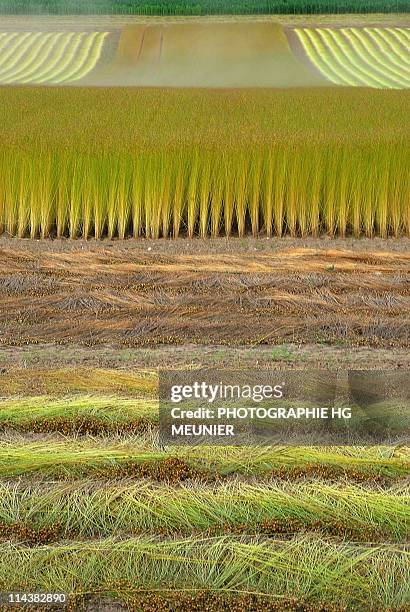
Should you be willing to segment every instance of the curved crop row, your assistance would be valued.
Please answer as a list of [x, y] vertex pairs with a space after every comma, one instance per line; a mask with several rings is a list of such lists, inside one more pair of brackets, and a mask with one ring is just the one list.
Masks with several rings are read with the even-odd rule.
[[330, 81], [338, 85], [401, 89], [410, 87], [410, 30], [405, 28], [297, 28], [295, 31], [309, 59], [322, 74]]
[[26, 32], [14, 33], [0, 33], [0, 84], [42, 84], [46, 83], [55, 84], [70, 83], [82, 79], [94, 69], [100, 59], [107, 32]]

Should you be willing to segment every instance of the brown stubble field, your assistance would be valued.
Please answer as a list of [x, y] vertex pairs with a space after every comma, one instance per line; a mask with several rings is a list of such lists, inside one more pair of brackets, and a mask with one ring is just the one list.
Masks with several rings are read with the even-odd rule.
[[410, 336], [409, 297], [410, 256], [408, 239], [390, 240], [342, 240], [238, 239], [159, 241], [78, 241], [58, 240], [46, 242], [2, 238], [0, 244], [1, 256], [0, 281], [1, 347], [47, 344], [86, 347], [114, 346], [120, 349], [135, 349], [190, 346], [194, 347], [219, 346], [235, 349], [245, 345], [255, 350], [283, 344], [330, 346], [349, 348], [408, 349]]

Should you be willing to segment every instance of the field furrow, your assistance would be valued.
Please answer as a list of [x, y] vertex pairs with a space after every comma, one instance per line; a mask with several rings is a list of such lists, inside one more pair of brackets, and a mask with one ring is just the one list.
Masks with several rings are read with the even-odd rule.
[[410, 47], [410, 30], [403, 28], [386, 28], [386, 33], [397, 39], [400, 43], [400, 47], [404, 53], [402, 53], [403, 58], [408, 60], [408, 55]]
[[333, 56], [334, 60], [344, 67], [344, 69], [357, 78], [362, 86], [379, 87], [383, 88], [388, 86], [385, 80], [380, 79], [373, 74], [373, 70], [369, 70], [354, 51], [344, 40], [341, 34], [338, 30], [324, 29], [318, 29], [319, 34], [322, 38], [325, 44]]
[[54, 53], [59, 41], [63, 34], [57, 34], [44, 37], [39, 41], [36, 47], [27, 59], [27, 61], [16, 66], [15, 70], [9, 73], [6, 78], [2, 75], [2, 80], [4, 84], [21, 83], [29, 83], [31, 80], [44, 65]]
[[75, 32], [70, 34], [61, 36], [55, 48], [52, 59], [36, 71], [35, 78], [31, 79], [33, 83], [42, 83], [52, 79], [54, 75], [62, 70], [63, 63], [68, 61], [65, 56], [70, 53], [70, 50], [76, 38]]
[[75, 33], [71, 38], [66, 37], [68, 45], [64, 53], [61, 57], [60, 61], [56, 64], [53, 62], [47, 63], [45, 67], [46, 75], [41, 71], [36, 75], [32, 82], [36, 84], [53, 83], [61, 77], [70, 67], [81, 47], [84, 37], [84, 33]]
[[309, 29], [302, 29], [296, 31], [308, 56], [323, 74], [332, 82], [339, 85], [356, 85], [357, 81], [334, 64], [329, 58], [325, 48], [315, 32], [309, 31]]
[[2, 72], [6, 72], [14, 68], [25, 54], [28, 51], [36, 45], [40, 34], [33, 34], [28, 33], [11, 40], [11, 45], [9, 41], [2, 51], [0, 58], [0, 68]]
[[7, 83], [8, 79], [16, 79], [27, 71], [29, 71], [38, 59], [40, 56], [40, 63], [43, 49], [50, 49], [50, 41], [52, 44], [54, 36], [51, 33], [34, 42], [32, 46], [28, 48], [24, 56], [19, 58], [19, 62], [13, 62], [13, 65], [6, 65], [6, 66], [1, 73], [1, 78], [4, 83]]
[[409, 30], [405, 28], [317, 28], [296, 28], [295, 31], [307, 57], [324, 76], [334, 83], [339, 84], [362, 86], [377, 88], [410, 88], [410, 75], [408, 67], [410, 60]]
[[12, 84], [41, 83], [59, 84], [77, 82], [92, 72], [99, 62], [108, 32], [24, 32], [22, 33], [10, 33], [0, 37], [0, 84]]
[[371, 40], [384, 55], [389, 57], [389, 61], [396, 67], [407, 74], [409, 69], [408, 66], [410, 63], [410, 57], [409, 53], [403, 53], [400, 47], [399, 41], [393, 36], [389, 38], [385, 33], [382, 34], [380, 30], [376, 29], [365, 28], [365, 32], [367, 33]]
[[81, 47], [77, 53], [73, 61], [59, 77], [53, 79], [53, 83], [58, 84], [77, 81], [93, 70], [100, 56], [103, 41], [106, 34], [104, 33], [93, 33], [85, 38]]
[[351, 29], [347, 30], [342, 29], [340, 32], [345, 38], [347, 42], [358, 56], [366, 69], [372, 71], [377, 78], [387, 87], [410, 87], [410, 78], [406, 78], [404, 71], [400, 72], [391, 65], [390, 59], [380, 53], [378, 54], [369, 43], [368, 38], [361, 33]]
[[368, 61], [376, 66], [381, 73], [392, 78], [404, 86], [410, 86], [410, 77], [406, 76], [406, 71], [404, 66], [400, 63], [397, 65], [391, 54], [388, 58], [385, 50], [378, 44], [376, 49], [369, 39], [370, 35], [364, 36], [356, 30], [350, 28], [345, 31], [347, 36], [361, 45]]

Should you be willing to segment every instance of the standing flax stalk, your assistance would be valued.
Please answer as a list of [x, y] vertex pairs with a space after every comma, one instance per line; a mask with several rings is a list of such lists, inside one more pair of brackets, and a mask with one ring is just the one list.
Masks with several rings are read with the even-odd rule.
[[[335, 90], [317, 91], [243, 91], [239, 94], [225, 91], [175, 91], [103, 89], [99, 90], [62, 90], [6, 88], [0, 91], [0, 104], [5, 111], [0, 133], [0, 229], [12, 235], [24, 236], [116, 237], [195, 236], [242, 235], [251, 234], [316, 236], [321, 232], [333, 235], [401, 236], [410, 234], [409, 137], [405, 119], [408, 92]], [[27, 119], [16, 112], [23, 102]], [[96, 109], [83, 114], [81, 108]]]

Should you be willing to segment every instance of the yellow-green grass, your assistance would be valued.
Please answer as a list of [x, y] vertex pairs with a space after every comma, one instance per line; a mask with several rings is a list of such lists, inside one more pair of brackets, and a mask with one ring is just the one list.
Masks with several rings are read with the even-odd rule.
[[1, 545], [0, 588], [4, 591], [27, 591], [107, 594], [127, 597], [139, 592], [178, 590], [181, 594], [207, 590], [216, 590], [226, 593], [261, 593], [267, 596], [266, 602], [287, 597], [310, 602], [321, 601], [355, 610], [404, 609], [409, 604], [410, 574], [409, 552], [397, 545], [364, 545], [333, 542], [307, 536], [298, 536], [286, 541], [242, 538], [227, 536], [210, 538], [189, 538], [177, 540], [161, 540], [145, 537], [117, 540], [112, 538], [89, 542], [75, 542], [58, 545], [29, 548], [8, 543]]
[[3, 120], [0, 130], [0, 227], [9, 234], [21, 236], [105, 236], [158, 236], [243, 234], [247, 231], [297, 235], [340, 234], [394, 236], [410, 233], [409, 133], [407, 120], [410, 91], [371, 91], [367, 89], [246, 90], [86, 89], [7, 88], [0, 91]]
[[295, 31], [307, 55], [316, 68], [330, 81], [338, 85], [359, 86], [378, 88], [410, 88], [410, 28], [344, 28], [296, 28]]
[[124, 438], [116, 442], [105, 439], [99, 441], [86, 439], [80, 440], [48, 439], [31, 441], [13, 437], [1, 440], [0, 453], [0, 477], [5, 478], [38, 473], [50, 476], [64, 476], [71, 478], [88, 474], [97, 476], [106, 472], [108, 468], [119, 468], [125, 465], [144, 466], [175, 458], [183, 461], [199, 473], [226, 476], [235, 475], [268, 477], [276, 470], [282, 469], [287, 470], [317, 467], [332, 470], [331, 475], [355, 474], [370, 478], [375, 477], [400, 478], [410, 474], [410, 464], [408, 455], [384, 447], [376, 447], [369, 452], [365, 449], [358, 447], [316, 447], [268, 447], [264, 448], [248, 447], [233, 448], [207, 447], [172, 447], [167, 453], [152, 446], [152, 440], [141, 438]]
[[81, 395], [56, 399], [47, 396], [7, 399], [0, 402], [0, 426], [5, 424], [10, 427], [27, 427], [31, 423], [36, 424], [43, 422], [51, 423], [56, 419], [73, 420], [79, 422], [83, 419], [91, 419], [111, 426], [122, 425], [142, 419], [154, 424], [158, 422], [158, 401], [143, 399], [130, 399], [112, 396], [108, 397], [93, 395]]
[[73, 83], [82, 79], [94, 70], [99, 61], [108, 32], [8, 32], [0, 33], [0, 85], [11, 84], [62, 84]]
[[127, 397], [153, 399], [157, 397], [158, 383], [158, 373], [146, 371], [133, 371], [107, 368], [85, 367], [68, 368], [42, 369], [18, 369], [8, 371], [1, 376], [1, 394], [4, 398], [12, 396], [41, 396], [58, 397], [74, 394], [86, 395], [90, 393], [105, 396], [115, 395]]
[[[97, 435], [145, 433], [149, 431], [154, 435], [158, 433], [159, 417], [159, 403], [157, 399], [133, 399], [114, 396], [106, 396], [94, 394], [79, 395], [58, 398], [46, 396], [1, 399], [0, 404], [0, 429], [40, 433], [59, 432], [68, 435]], [[389, 435], [391, 439], [395, 436], [403, 437], [408, 419], [408, 405], [402, 400], [376, 403], [372, 408], [371, 417], [381, 422], [389, 422]], [[256, 420], [254, 424], [267, 428], [272, 435], [281, 431], [281, 426]], [[368, 414], [354, 418], [355, 427], [360, 429], [369, 417]], [[297, 408], [298, 402], [284, 401], [282, 407]], [[302, 436], [315, 429], [305, 425]], [[307, 402], [306, 406], [316, 407], [314, 403]], [[295, 442], [299, 428], [295, 428]], [[337, 433], [332, 442], [337, 443]], [[322, 439], [322, 444], [332, 443]]]
[[77, 480], [73, 482], [40, 484], [24, 486], [8, 483], [0, 484], [0, 524], [9, 525], [18, 523], [39, 530], [51, 525], [59, 525], [59, 538], [117, 536], [139, 532], [172, 534], [211, 530], [230, 531], [235, 529], [254, 534], [264, 530], [270, 535], [282, 529], [284, 533], [307, 529], [321, 530], [339, 535], [354, 534], [354, 539], [384, 538], [398, 541], [407, 537], [410, 527], [410, 492], [407, 486], [400, 489], [374, 490], [351, 484], [325, 484], [318, 481], [306, 483], [247, 484], [239, 481], [209, 485], [194, 483], [177, 487], [140, 481], [134, 484], [129, 481], [109, 482], [105, 485], [91, 480]]

